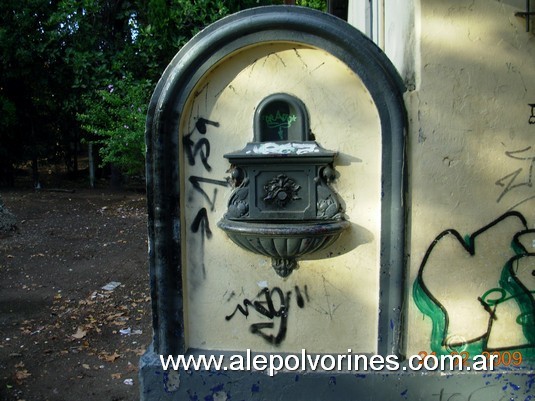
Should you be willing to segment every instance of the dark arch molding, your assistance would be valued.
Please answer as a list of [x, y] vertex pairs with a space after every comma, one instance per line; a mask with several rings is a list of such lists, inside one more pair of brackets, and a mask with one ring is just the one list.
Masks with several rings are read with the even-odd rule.
[[146, 129], [149, 255], [154, 335], [154, 352], [169, 355], [183, 354], [186, 350], [183, 315], [181, 244], [180, 235], [180, 177], [179, 130], [182, 110], [192, 90], [205, 73], [230, 54], [248, 46], [269, 42], [287, 42], [311, 46], [324, 50], [343, 62], [360, 77], [375, 102], [381, 122], [382, 138], [382, 184], [380, 270], [380, 304], [378, 354], [398, 354], [401, 329], [401, 312], [403, 291], [405, 212], [404, 198], [405, 194], [405, 139], [407, 122], [403, 99], [404, 85], [393, 65], [382, 51], [370, 40], [357, 30], [338, 18], [306, 8], [283, 6], [270, 6], [246, 10], [222, 19], [203, 30], [179, 51], [166, 69], [154, 91], [149, 107]]

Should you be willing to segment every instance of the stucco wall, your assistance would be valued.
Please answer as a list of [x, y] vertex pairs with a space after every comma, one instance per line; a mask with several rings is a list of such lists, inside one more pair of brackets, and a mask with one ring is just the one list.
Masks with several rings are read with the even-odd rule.
[[406, 95], [406, 104], [410, 116], [409, 159], [410, 191], [409, 271], [408, 284], [407, 354], [423, 351], [449, 352], [448, 344], [472, 353], [496, 349], [522, 352], [526, 356], [533, 353], [535, 345], [534, 330], [535, 248], [535, 189], [532, 185], [535, 160], [535, 125], [529, 123], [535, 96], [535, 35], [525, 32], [525, 21], [513, 15], [517, 9], [506, 3], [487, 0], [462, 1], [422, 0], [420, 6], [420, 46], [415, 53], [420, 56], [419, 85]]
[[[193, 91], [182, 121], [186, 135], [183, 139], [185, 155], [192, 151], [193, 160], [184, 163], [183, 196], [186, 279], [187, 341], [189, 347], [211, 349], [298, 352], [304, 348], [311, 352], [375, 352], [377, 342], [379, 278], [381, 130], [377, 110], [370, 95], [358, 77], [340, 61], [324, 51], [293, 44], [276, 43], [250, 47], [231, 55], [210, 71]], [[283, 91], [297, 97], [305, 103], [310, 117], [310, 126], [317, 142], [327, 149], [339, 152], [336, 162], [339, 177], [333, 185], [343, 200], [351, 228], [332, 247], [299, 261], [299, 269], [285, 279], [275, 275], [269, 258], [248, 252], [235, 245], [216, 225], [226, 211], [230, 190], [225, 184], [230, 165], [223, 155], [241, 149], [253, 139], [253, 118], [255, 108], [267, 95]], [[208, 120], [198, 129], [200, 118]], [[288, 313], [279, 313], [283, 305], [288, 309]]]
[[[376, 107], [359, 78], [341, 62], [323, 51], [294, 44], [278, 44], [246, 48], [219, 63], [195, 88], [183, 116], [183, 154], [190, 154], [183, 167], [184, 253], [188, 346], [196, 348], [296, 352], [305, 347], [309, 352], [376, 352], [379, 287], [380, 195], [380, 129]], [[534, 350], [533, 290], [535, 286], [533, 254], [535, 250], [535, 192], [532, 184], [535, 155], [535, 124], [529, 124], [535, 97], [535, 36], [525, 31], [524, 21], [513, 15], [517, 9], [508, 2], [477, 0], [472, 2], [427, 0], [414, 3], [412, 16], [404, 15], [402, 28], [394, 24], [392, 8], [386, 13], [387, 31], [385, 51], [397, 61], [408, 88], [405, 100], [410, 122], [408, 135], [407, 262], [404, 345], [407, 356], [421, 351], [449, 353], [453, 349], [474, 353], [489, 350], [521, 350], [528, 357]], [[335, 247], [300, 262], [300, 269], [286, 280], [274, 275], [269, 259], [245, 251], [233, 244], [216, 225], [225, 212], [230, 190], [226, 184], [228, 163], [223, 154], [241, 149], [252, 137], [253, 110], [264, 97], [275, 92], [286, 92], [301, 98], [309, 109], [312, 132], [323, 147], [340, 152], [336, 165], [341, 176], [334, 185], [344, 201], [352, 229]], [[252, 306], [256, 300], [267, 306], [273, 300], [275, 313], [283, 303], [291, 310], [286, 318], [264, 315]], [[403, 32], [404, 45], [395, 45], [395, 32]], [[413, 29], [407, 29], [407, 21], [414, 20]]]

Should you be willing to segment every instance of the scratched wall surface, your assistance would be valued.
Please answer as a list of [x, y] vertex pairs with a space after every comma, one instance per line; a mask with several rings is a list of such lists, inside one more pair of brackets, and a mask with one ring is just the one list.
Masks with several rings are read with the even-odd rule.
[[[378, 283], [380, 226], [380, 170], [381, 134], [377, 110], [361, 80], [340, 61], [324, 51], [288, 43], [263, 44], [233, 54], [214, 67], [199, 83], [193, 91], [182, 117], [184, 166], [182, 207], [186, 218], [183, 227], [187, 322], [186, 329], [188, 347], [212, 349], [298, 352], [303, 348], [310, 352], [374, 352], [376, 348], [379, 287]], [[346, 213], [352, 224], [351, 229], [341, 237], [335, 245], [299, 262], [299, 268], [284, 280], [273, 272], [269, 258], [249, 253], [232, 243], [216, 225], [226, 210], [230, 189], [226, 183], [229, 165], [223, 154], [243, 148], [253, 137], [253, 115], [255, 108], [264, 97], [276, 92], [285, 92], [300, 98], [309, 110], [311, 129], [317, 141], [325, 148], [339, 152], [336, 164], [339, 177], [333, 185], [345, 203]]]
[[517, 352], [514, 356], [533, 357], [535, 348], [535, 192], [533, 172], [535, 161], [535, 119], [531, 104], [535, 103], [535, 35], [525, 31], [525, 21], [514, 16], [516, 9], [504, 2], [483, 0], [465, 1], [426, 0], [421, 2], [420, 39], [420, 66], [417, 88], [406, 97], [410, 118], [409, 170], [410, 174], [410, 257], [408, 286], [407, 355], [423, 351], [445, 353], [460, 349], [471, 354], [488, 351]]

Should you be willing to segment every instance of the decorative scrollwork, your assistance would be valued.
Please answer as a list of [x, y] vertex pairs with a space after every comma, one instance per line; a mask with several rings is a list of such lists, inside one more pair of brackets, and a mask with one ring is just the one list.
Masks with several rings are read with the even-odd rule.
[[321, 219], [343, 219], [344, 209], [336, 192], [332, 189], [328, 183], [329, 181], [334, 179], [335, 173], [333, 169], [329, 167], [325, 167], [321, 172], [320, 176], [316, 178], [317, 188], [317, 217]]
[[233, 166], [229, 172], [231, 173], [229, 180], [234, 188], [235, 188], [229, 199], [228, 206], [228, 210], [226, 216], [231, 219], [239, 219], [248, 216], [249, 212], [249, 179], [248, 179], [245, 171], [241, 168]]
[[248, 200], [249, 194], [249, 189], [246, 185], [236, 189], [232, 194], [229, 200], [228, 209], [226, 216], [229, 218], [241, 218], [247, 216], [249, 211], [249, 204]]

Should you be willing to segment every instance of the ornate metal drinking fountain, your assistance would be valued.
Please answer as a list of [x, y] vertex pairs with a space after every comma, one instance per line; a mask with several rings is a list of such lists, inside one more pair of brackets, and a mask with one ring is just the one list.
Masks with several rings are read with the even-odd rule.
[[322, 249], [332, 244], [350, 224], [344, 217], [344, 210], [339, 196], [330, 186], [336, 175], [333, 165], [337, 152], [326, 150], [313, 140], [309, 127], [308, 113], [303, 102], [296, 97], [283, 93], [267, 96], [257, 107], [254, 118], [254, 142], [250, 142], [242, 150], [224, 155], [231, 164], [230, 172], [233, 189], [229, 199], [227, 212], [217, 224], [234, 243], [251, 252], [271, 257], [273, 267], [279, 276], [286, 277], [297, 267], [297, 258]]

